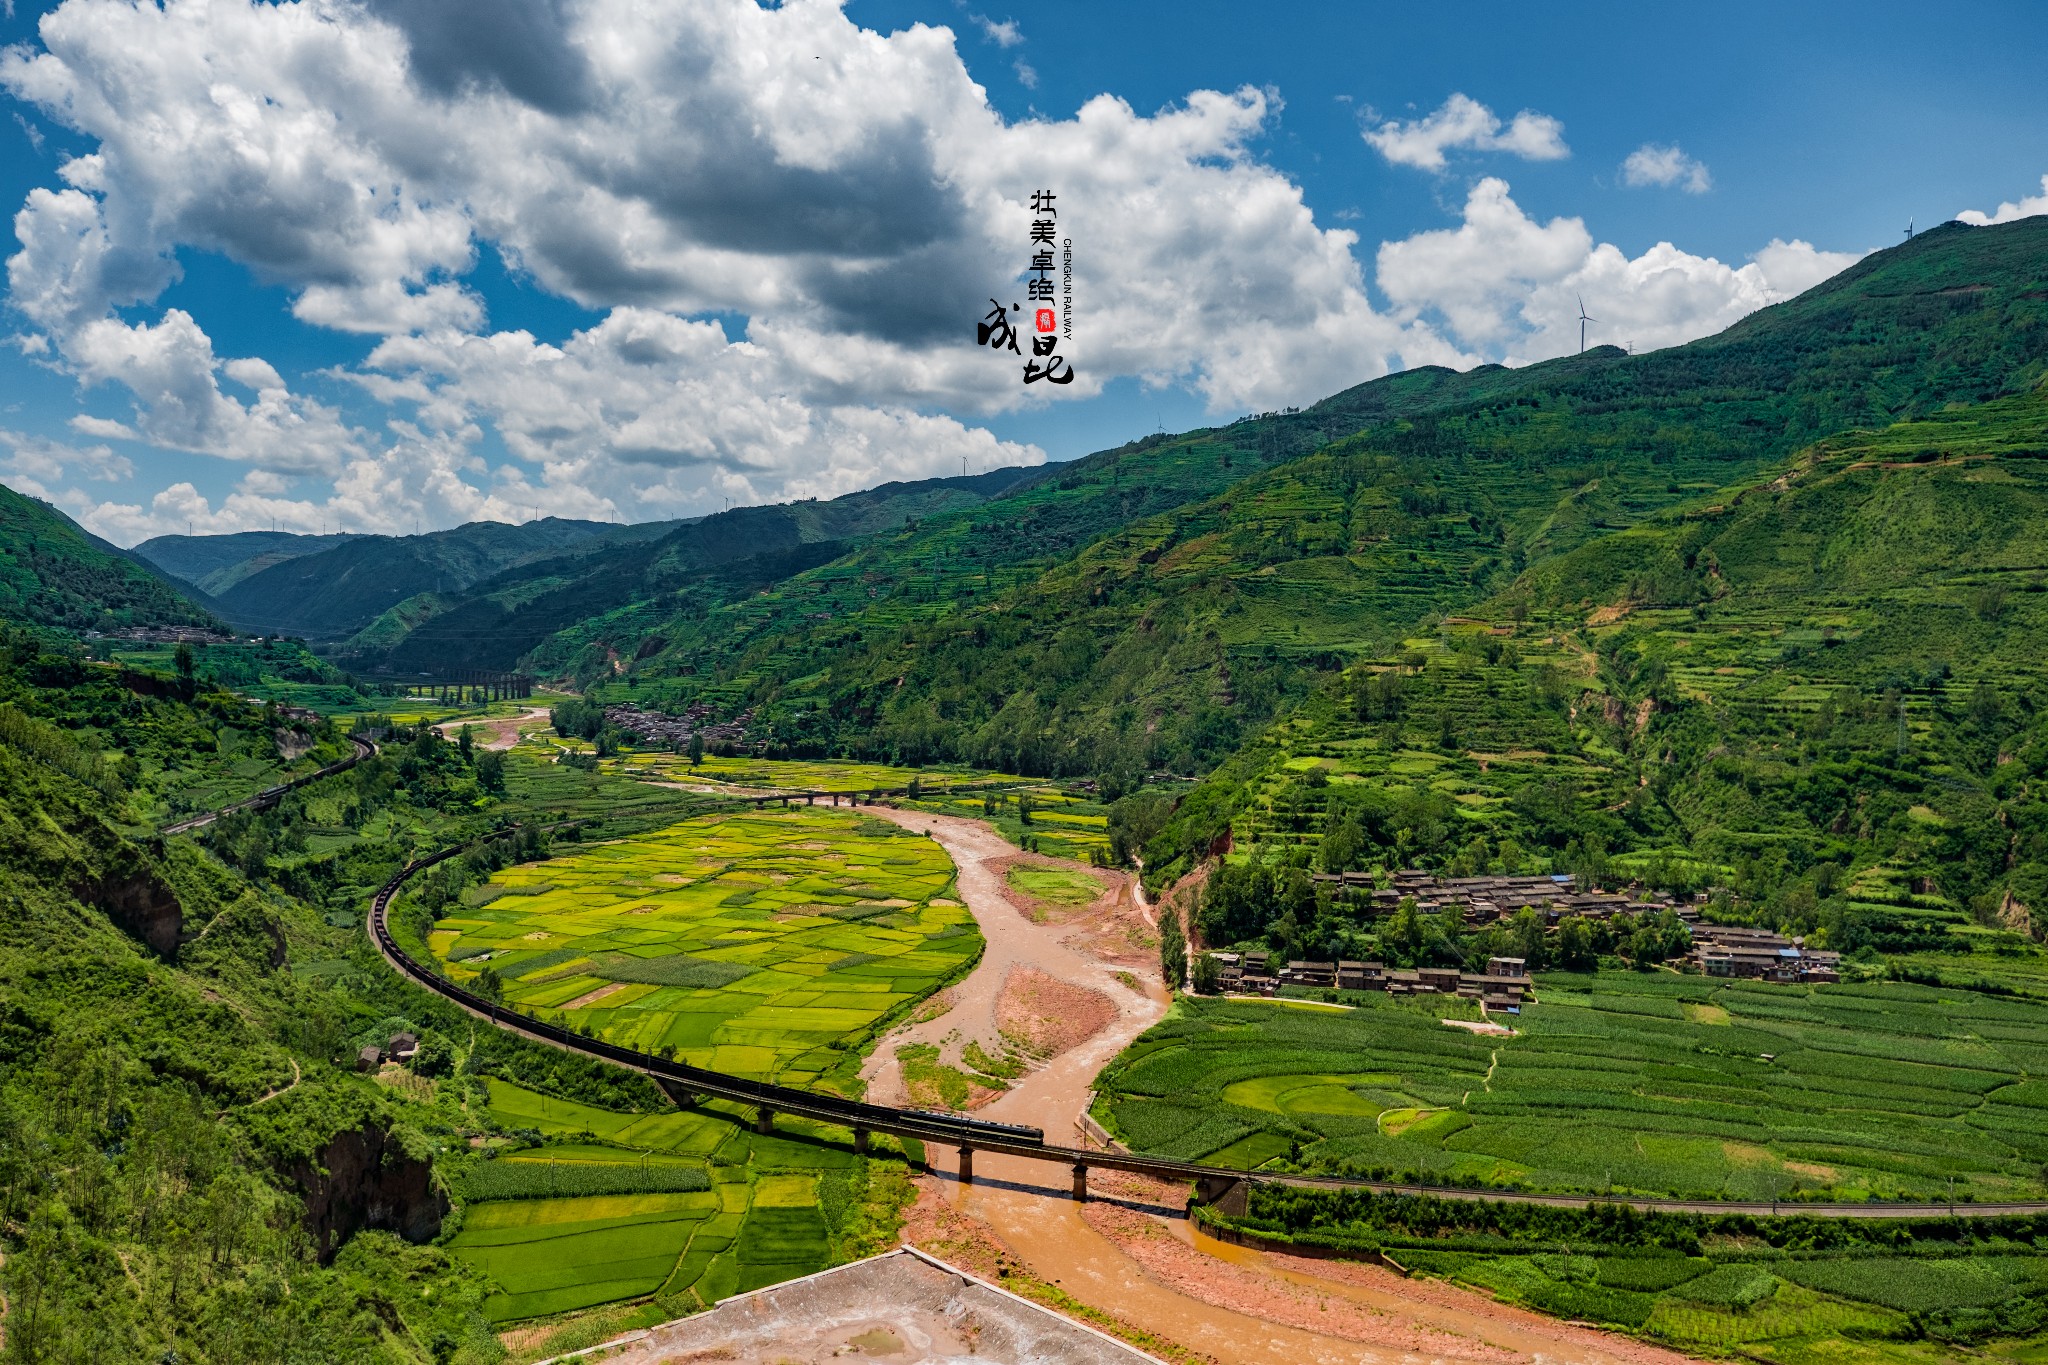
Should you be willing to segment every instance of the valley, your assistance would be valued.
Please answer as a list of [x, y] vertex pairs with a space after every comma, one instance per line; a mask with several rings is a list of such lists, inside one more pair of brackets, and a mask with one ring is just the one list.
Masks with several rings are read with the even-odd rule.
[[[1411, 369], [1295, 410], [1135, 441], [1076, 460], [634, 526], [552, 519], [396, 536], [167, 536], [123, 552], [29, 497], [0, 504], [0, 1232], [7, 1350], [24, 1359], [257, 1360], [238, 1343], [299, 1339], [316, 1359], [471, 1365], [550, 1359], [903, 1241], [1168, 1360], [2029, 1361], [2048, 1333], [2048, 909], [2048, 219], [1927, 231], [1704, 340], [1636, 356], [1610, 347], [1518, 368]], [[1514, 877], [1611, 897], [1480, 906], [1444, 879]], [[1810, 955], [1821, 975], [1694, 950], [1715, 939]], [[361, 761], [204, 824], [197, 821], [362, 752]], [[874, 1131], [843, 1121], [856, 1101], [898, 1111]], [[773, 1114], [754, 1082], [818, 1106]], [[365, 927], [387, 885], [389, 946]], [[1518, 990], [1482, 992], [1500, 962]]]

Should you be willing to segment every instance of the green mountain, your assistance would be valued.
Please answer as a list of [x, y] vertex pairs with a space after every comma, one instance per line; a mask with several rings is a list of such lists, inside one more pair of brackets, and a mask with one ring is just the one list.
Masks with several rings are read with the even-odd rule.
[[548, 518], [516, 525], [483, 521], [417, 536], [353, 536], [332, 548], [275, 562], [234, 582], [217, 598], [220, 613], [237, 626], [254, 633], [296, 635], [312, 640], [336, 640], [354, 633], [395, 605], [422, 592], [459, 593], [509, 567], [556, 555], [624, 529], [598, 522]]
[[[893, 483], [830, 500], [739, 508], [689, 521], [622, 528], [571, 547], [569, 552], [512, 567], [459, 592], [439, 591], [402, 600], [337, 648], [336, 659], [360, 671], [440, 675], [467, 668], [510, 669], [556, 634], [602, 615], [619, 631], [622, 620], [655, 625], [682, 604], [699, 613], [841, 555], [845, 541], [977, 504], [1040, 471], [1006, 468], [978, 475]], [[562, 651], [558, 647], [537, 656], [545, 667]]]
[[152, 625], [208, 626], [217, 624], [204, 608], [170, 586], [151, 568], [85, 530], [55, 508], [0, 486], [0, 619], [78, 631]]
[[1750, 476], [1827, 434], [2025, 391], [2048, 367], [2048, 219], [1988, 228], [1950, 225], [1921, 235], [1711, 339], [1638, 357], [1609, 348], [1520, 370], [1421, 371], [1372, 382], [1308, 409], [1098, 454], [977, 508], [873, 538], [846, 557], [698, 617], [686, 608], [660, 623], [602, 618], [563, 634], [536, 656], [601, 685], [604, 694], [755, 710], [762, 735], [791, 751], [955, 758], [1042, 773], [1205, 771], [1347, 660], [1376, 653], [1424, 619], [1483, 603], [1526, 569]]
[[269, 531], [254, 531], [219, 535], [168, 535], [155, 537], [137, 544], [131, 552], [164, 572], [217, 596], [254, 573], [294, 558], [330, 549], [359, 537], [349, 534], [314, 535]]
[[[2039, 661], [2048, 650], [2048, 387], [1826, 440], [1740, 486], [1703, 496], [1536, 564], [1461, 617], [1442, 617], [1353, 666], [1206, 779], [1147, 850], [1147, 864], [1163, 879], [1191, 866], [1224, 835], [1339, 870], [1396, 858], [1471, 873], [1565, 869], [1635, 875], [1670, 888], [1729, 885], [1793, 931], [1824, 931], [1832, 944], [1898, 952], [1996, 950], [2048, 903], [2048, 736]], [[1341, 925], [1300, 916], [1298, 950], [1336, 949]], [[1259, 909], [1205, 928], [1226, 940], [1264, 930]]]

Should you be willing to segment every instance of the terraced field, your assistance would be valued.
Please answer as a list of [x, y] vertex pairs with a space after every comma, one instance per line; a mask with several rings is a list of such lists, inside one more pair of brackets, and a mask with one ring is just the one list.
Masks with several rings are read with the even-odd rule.
[[470, 981], [488, 968], [503, 982], [507, 1002], [616, 1042], [733, 1074], [844, 1090], [854, 1083], [860, 1051], [885, 1021], [961, 973], [978, 957], [982, 941], [966, 908], [949, 896], [954, 868], [937, 843], [850, 811], [802, 808], [705, 817], [500, 872], [436, 925], [429, 945], [457, 980]]
[[1444, 1026], [1439, 1016], [1468, 1008], [1457, 1001], [1396, 1001], [1364, 994], [1351, 1012], [1276, 1003], [1185, 1000], [1102, 1076], [1097, 1114], [1138, 1149], [1226, 1164], [1548, 1189], [1742, 1199], [1907, 1197], [1958, 1198], [2041, 1198], [2048, 1187], [2048, 1091], [2036, 1078], [2048, 1067], [2048, 1003], [1894, 983], [1803, 988], [1620, 972], [1546, 975], [1514, 1038], [1487, 1037]]
[[468, 1182], [519, 1175], [537, 1184], [696, 1185], [695, 1189], [644, 1188], [617, 1193], [471, 1201], [450, 1250], [490, 1276], [500, 1288], [484, 1305], [494, 1323], [550, 1315], [620, 1300], [660, 1295], [663, 1317], [770, 1283], [814, 1272], [832, 1263], [832, 1241], [864, 1182], [863, 1160], [837, 1141], [807, 1135], [804, 1124], [786, 1119], [778, 1135], [752, 1134], [739, 1116], [707, 1107], [650, 1115], [618, 1114], [529, 1091], [492, 1079], [490, 1108], [501, 1125], [546, 1140], [473, 1167]]

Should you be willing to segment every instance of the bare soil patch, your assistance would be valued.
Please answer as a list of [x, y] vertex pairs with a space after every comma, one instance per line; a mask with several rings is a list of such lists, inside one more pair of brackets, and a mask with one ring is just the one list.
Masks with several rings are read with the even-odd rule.
[[1048, 1058], [1072, 1049], [1107, 1027], [1120, 1013], [1117, 1004], [1097, 990], [1060, 980], [1031, 967], [1012, 967], [996, 1004], [995, 1019], [1001, 1034], [1035, 1057]]
[[1343, 1339], [1431, 1355], [1510, 1365], [1519, 1358], [1513, 1352], [1405, 1322], [1336, 1294], [1319, 1291], [1258, 1270], [1211, 1259], [1178, 1241], [1157, 1219], [1116, 1204], [1094, 1202], [1084, 1207], [1083, 1218], [1156, 1280], [1198, 1301], [1256, 1318]]
[[550, 713], [548, 707], [534, 707], [514, 716], [485, 719], [456, 720], [435, 726], [446, 738], [454, 740], [465, 726], [471, 729], [473, 742], [485, 750], [508, 750], [518, 742], [522, 729], [535, 728], [547, 719]]
[[604, 999], [615, 993], [624, 989], [627, 983], [611, 983], [591, 991], [564, 1004], [560, 1009], [567, 1010], [584, 1008]]

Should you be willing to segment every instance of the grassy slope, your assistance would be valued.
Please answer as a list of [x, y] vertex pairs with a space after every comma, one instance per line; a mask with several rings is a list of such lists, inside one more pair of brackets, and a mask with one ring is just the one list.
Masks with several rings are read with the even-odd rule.
[[[1608, 351], [1519, 371], [1419, 372], [1365, 385], [1301, 413], [1098, 455], [990, 505], [872, 541], [845, 558], [695, 620], [672, 619], [657, 633], [661, 645], [606, 691], [758, 707], [779, 742], [1051, 771], [1211, 765], [1312, 683], [1312, 666], [1369, 651], [1421, 616], [1485, 600], [1524, 568], [1752, 474], [1825, 434], [2024, 390], [2048, 357], [2042, 222], [1997, 229], [1944, 228], [1872, 258], [1824, 285], [1703, 342], [1635, 358]], [[1300, 444], [1342, 443], [1302, 460]], [[630, 635], [609, 641], [623, 661]]]

